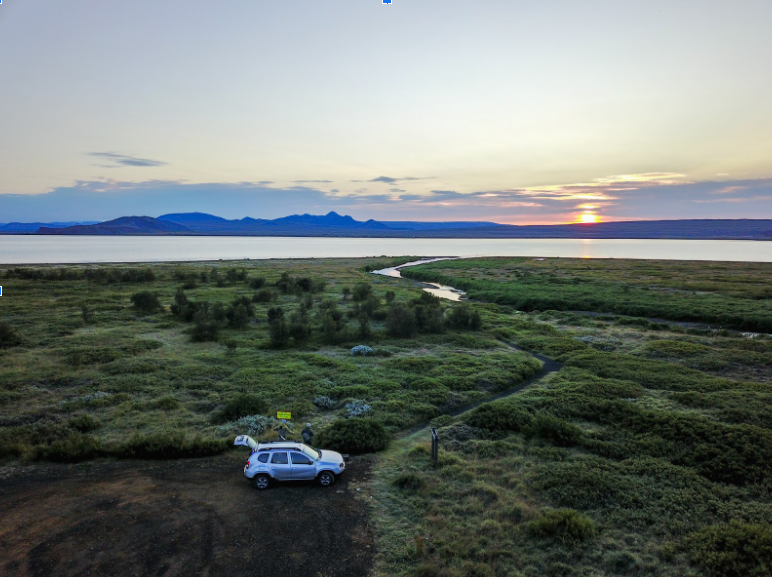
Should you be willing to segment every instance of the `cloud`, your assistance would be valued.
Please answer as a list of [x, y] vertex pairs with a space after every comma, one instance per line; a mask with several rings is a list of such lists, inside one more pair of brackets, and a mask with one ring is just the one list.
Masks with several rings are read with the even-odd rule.
[[104, 168], [114, 168], [123, 166], [138, 167], [154, 167], [166, 165], [167, 163], [165, 162], [149, 159], [140, 158], [132, 156], [119, 154], [108, 152], [91, 152], [87, 155], [106, 159], [112, 162], [114, 164], [104, 165], [97, 165]]
[[[397, 178], [385, 176], [379, 176], [366, 182], [372, 182], [374, 183], [379, 182], [389, 184], [395, 184], [399, 182], [425, 180], [430, 179], [435, 177], [405, 177]], [[351, 181], [354, 182], [362, 182], [360, 181]]]
[[293, 183], [302, 184], [327, 184], [332, 183], [335, 181], [329, 180], [294, 180]]
[[390, 190], [389, 188], [389, 192], [396, 193], [407, 192], [403, 189], [397, 188], [391, 188]]
[[507, 191], [525, 197], [544, 199], [549, 198], [559, 200], [588, 200], [593, 201], [618, 200], [618, 194], [648, 188], [676, 185], [689, 184], [689, 181], [684, 181], [685, 175], [676, 173], [654, 172], [638, 174], [616, 175], [594, 179], [588, 182], [541, 186], [511, 189]]
[[[228, 218], [273, 218], [300, 213], [324, 214], [332, 210], [362, 220], [481, 220], [515, 224], [569, 222], [574, 221], [578, 210], [594, 210], [604, 220], [676, 219], [683, 218], [772, 218], [772, 179], [691, 182], [685, 178], [650, 174], [631, 177], [608, 177], [583, 183], [502, 190], [486, 190], [463, 193], [452, 190], [436, 190], [422, 194], [380, 191], [376, 195], [364, 188], [354, 192], [327, 191], [305, 186], [278, 187], [267, 181], [228, 183], [191, 183], [183, 181], [154, 179], [134, 182], [114, 179], [84, 180], [40, 194], [0, 194], [0, 213], [3, 222], [46, 222], [66, 220], [105, 220], [128, 215], [158, 215], [175, 212], [204, 212]], [[592, 200], [584, 200], [589, 191], [596, 193]], [[611, 188], [625, 190], [612, 193]]]

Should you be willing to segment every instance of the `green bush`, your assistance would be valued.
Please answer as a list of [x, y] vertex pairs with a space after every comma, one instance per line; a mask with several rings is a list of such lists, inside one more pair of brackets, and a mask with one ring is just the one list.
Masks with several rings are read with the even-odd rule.
[[729, 524], [710, 526], [690, 535], [685, 542], [690, 560], [701, 568], [708, 575], [715, 577], [766, 577], [772, 574], [772, 527], [768, 525], [752, 525], [733, 521]]
[[593, 538], [596, 533], [595, 524], [591, 519], [572, 509], [554, 509], [546, 512], [543, 516], [528, 523], [527, 527], [530, 533], [539, 538], [552, 539], [564, 543], [576, 543]]
[[343, 420], [337, 420], [319, 434], [318, 441], [320, 447], [327, 448], [341, 452], [356, 454], [375, 452], [385, 449], [390, 441], [390, 436], [381, 423], [371, 418], [354, 418]]
[[484, 404], [472, 411], [464, 420], [470, 426], [493, 432], [501, 432], [508, 431], [519, 432], [529, 425], [532, 419], [531, 414], [524, 408], [517, 403], [509, 400]]
[[0, 349], [13, 347], [21, 344], [22, 340], [13, 327], [7, 323], [0, 323]]
[[122, 458], [159, 459], [167, 459], [211, 456], [222, 453], [229, 448], [231, 439], [221, 439], [202, 436], [198, 434], [190, 435], [183, 431], [167, 431], [151, 434], [141, 434], [135, 433], [130, 439], [114, 449], [112, 453]]
[[150, 313], [162, 308], [157, 293], [149, 291], [142, 291], [131, 295], [131, 301], [135, 309], [143, 312]]
[[570, 423], [554, 416], [545, 414], [538, 414], [523, 431], [527, 438], [539, 438], [559, 447], [566, 447], [578, 444], [582, 438], [582, 430]]
[[35, 449], [34, 458], [41, 460], [47, 460], [57, 462], [78, 462], [95, 458], [103, 454], [101, 441], [94, 437], [87, 435], [76, 433], [55, 441], [48, 445], [38, 445]]
[[415, 336], [418, 331], [418, 323], [415, 313], [413, 309], [401, 303], [395, 303], [389, 308], [386, 319], [386, 328], [389, 335], [398, 338], [407, 338]]
[[89, 432], [95, 430], [101, 426], [100, 422], [92, 416], [88, 414], [84, 414], [71, 418], [68, 422], [69, 427], [83, 433]]
[[234, 421], [241, 417], [251, 415], [264, 414], [268, 412], [270, 408], [268, 401], [261, 397], [250, 393], [238, 393], [227, 401], [225, 405], [213, 415], [214, 422], [223, 422]]
[[418, 473], [411, 471], [403, 471], [393, 480], [392, 484], [400, 489], [414, 491], [421, 489], [425, 484], [424, 480]]

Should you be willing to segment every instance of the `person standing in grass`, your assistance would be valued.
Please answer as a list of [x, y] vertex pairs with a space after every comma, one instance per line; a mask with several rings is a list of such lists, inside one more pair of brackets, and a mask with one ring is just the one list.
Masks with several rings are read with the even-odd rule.
[[305, 444], [311, 445], [314, 434], [311, 428], [311, 423], [308, 423], [302, 432], [302, 436]]

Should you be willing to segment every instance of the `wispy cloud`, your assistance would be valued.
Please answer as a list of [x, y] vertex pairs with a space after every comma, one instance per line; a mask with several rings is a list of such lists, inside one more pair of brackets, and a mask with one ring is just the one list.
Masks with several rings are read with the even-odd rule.
[[167, 163], [161, 161], [120, 154], [109, 152], [89, 152], [88, 155], [105, 159], [113, 164], [101, 165], [97, 165], [104, 168], [115, 168], [124, 166], [135, 167], [154, 167], [166, 165]]
[[302, 184], [327, 184], [332, 183], [335, 181], [329, 180], [294, 180], [293, 183]]
[[395, 184], [401, 182], [414, 181], [427, 180], [435, 177], [404, 177], [398, 178], [386, 176], [379, 176], [366, 182], [378, 183]]
[[644, 188], [689, 184], [684, 175], [676, 173], [653, 172], [639, 174], [617, 175], [594, 179], [588, 182], [541, 186], [511, 189], [507, 191], [518, 195], [533, 198], [547, 198], [572, 201], [577, 200], [589, 200], [594, 201], [617, 200], [620, 193], [640, 190]]

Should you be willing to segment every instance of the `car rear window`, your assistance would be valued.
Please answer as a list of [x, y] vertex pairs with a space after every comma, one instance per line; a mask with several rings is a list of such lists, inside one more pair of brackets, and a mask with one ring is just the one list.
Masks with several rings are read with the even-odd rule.
[[271, 463], [280, 464], [288, 464], [288, 458], [286, 452], [274, 452], [271, 459]]

